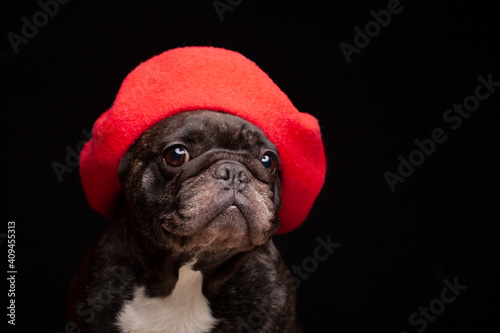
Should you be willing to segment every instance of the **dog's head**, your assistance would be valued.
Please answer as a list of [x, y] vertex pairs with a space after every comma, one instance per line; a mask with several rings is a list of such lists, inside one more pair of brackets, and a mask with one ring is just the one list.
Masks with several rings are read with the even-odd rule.
[[153, 126], [143, 134], [123, 157], [118, 171], [126, 202], [126, 210], [133, 220], [137, 229], [150, 241], [179, 252], [194, 253], [201, 251], [210, 252], [230, 251], [231, 253], [245, 251], [266, 243], [279, 227], [278, 213], [280, 206], [281, 192], [278, 166], [279, 162], [278, 152], [274, 144], [268, 140], [261, 130], [249, 122], [233, 115], [210, 111], [181, 112], [165, 119]]

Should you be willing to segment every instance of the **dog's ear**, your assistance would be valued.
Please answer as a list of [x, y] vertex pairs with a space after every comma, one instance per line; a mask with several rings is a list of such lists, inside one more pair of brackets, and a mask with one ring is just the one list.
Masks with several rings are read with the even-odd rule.
[[122, 158], [120, 163], [118, 167], [118, 174], [122, 189], [127, 182], [129, 174], [131, 167], [131, 163], [133, 154], [132, 150], [128, 150]]

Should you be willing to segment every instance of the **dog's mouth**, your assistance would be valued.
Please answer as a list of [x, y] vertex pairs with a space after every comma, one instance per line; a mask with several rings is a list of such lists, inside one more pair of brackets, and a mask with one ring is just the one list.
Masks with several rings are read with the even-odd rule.
[[213, 218], [209, 219], [199, 230], [199, 234], [211, 235], [214, 237], [214, 241], [227, 246], [240, 243], [250, 243], [254, 245], [261, 245], [267, 241], [267, 236], [259, 225], [265, 221], [255, 221], [255, 210], [259, 208], [253, 207], [244, 195], [237, 193], [233, 197], [227, 199], [222, 202], [218, 202], [217, 207], [213, 207]]
[[[229, 214], [231, 219], [245, 218], [242, 212], [235, 204], [231, 204], [231, 205], [222, 211], [219, 215], [219, 216], [223, 214]], [[235, 218], [234, 215], [237, 215]]]
[[236, 205], [232, 204], [224, 209], [219, 213], [203, 227], [208, 230], [209, 228], [216, 229], [228, 229], [231, 231], [240, 233], [243, 232], [248, 232], [249, 227], [248, 220], [240, 209]]
[[[240, 193], [234, 193], [220, 192], [211, 198], [213, 200], [207, 200], [202, 204], [196, 203], [198, 214], [190, 216], [184, 216], [185, 210], [180, 210], [180, 214], [170, 223], [163, 224], [163, 228], [169, 236], [174, 236], [189, 239], [189, 243], [197, 247], [224, 248], [248, 248], [264, 244], [271, 236], [274, 231], [271, 219], [262, 215], [265, 209], [260, 208], [248, 198], [244, 195]], [[193, 204], [189, 202], [186, 206]]]

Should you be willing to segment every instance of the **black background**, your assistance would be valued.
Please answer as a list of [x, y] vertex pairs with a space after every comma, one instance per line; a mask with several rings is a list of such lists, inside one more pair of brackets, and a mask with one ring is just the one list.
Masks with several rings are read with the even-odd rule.
[[[290, 98], [299, 110], [313, 114], [321, 124], [329, 164], [326, 183], [307, 221], [298, 230], [277, 237], [275, 241], [288, 265], [300, 265], [313, 254], [319, 237], [342, 244], [301, 283], [298, 292], [298, 313], [306, 332], [415, 332], [423, 326], [410, 326], [408, 316], [441, 296], [444, 278], [469, 287], [424, 330], [428, 332], [498, 332], [498, 272], [497, 238], [498, 166], [492, 163], [498, 152], [498, 120], [500, 87], [455, 131], [443, 119], [444, 111], [473, 94], [480, 75], [500, 82], [498, 10], [478, 2], [402, 1], [403, 10], [348, 63], [338, 45], [342, 42], [353, 44], [356, 25], [362, 29], [372, 18], [369, 11], [386, 9], [388, 1], [355, 2], [351, 1], [298, 2], [243, 1], [225, 13], [222, 22], [211, 1], [110, 2], [73, 0], [61, 7], [27, 44], [21, 44], [17, 55], [6, 36], [10, 31], [20, 35], [25, 15], [29, 21], [40, 8], [36, 1], [19, 2], [11, 0], [2, 2], [1, 80], [2, 136], [2, 233], [6, 233], [8, 221], [16, 221], [16, 328], [18, 332], [64, 332], [67, 323], [66, 306], [70, 278], [87, 251], [103, 231], [107, 221], [89, 208], [81, 187], [77, 167], [59, 181], [51, 165], [55, 161], [65, 164], [67, 146], [76, 150], [97, 117], [110, 106], [123, 78], [139, 63], [170, 48], [188, 45], [210, 45], [236, 50], [257, 63]], [[448, 137], [392, 194], [383, 176], [385, 171], [397, 172], [399, 154], [407, 157], [416, 147], [413, 140], [428, 138], [433, 128], [442, 128]], [[7, 256], [6, 241], [2, 239], [1, 250], [4, 264]], [[6, 288], [2, 293], [2, 309], [7, 306]], [[0, 327], [5, 327], [7, 318], [3, 313]]]

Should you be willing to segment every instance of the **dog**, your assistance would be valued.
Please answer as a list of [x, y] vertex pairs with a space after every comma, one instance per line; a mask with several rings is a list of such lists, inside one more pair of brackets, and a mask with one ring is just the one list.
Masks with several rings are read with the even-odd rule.
[[69, 310], [74, 332], [168, 332], [173, 333], [282, 332], [289, 333], [301, 331], [296, 315], [296, 298], [293, 280], [271, 238], [279, 227], [278, 213], [281, 203], [280, 163], [277, 148], [255, 125], [235, 115], [207, 110], [181, 112], [160, 121], [145, 131], [122, 158], [118, 170], [122, 191], [118, 213], [95, 246], [90, 250], [71, 283]]

